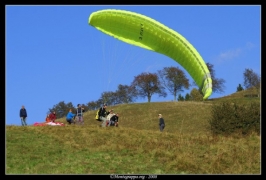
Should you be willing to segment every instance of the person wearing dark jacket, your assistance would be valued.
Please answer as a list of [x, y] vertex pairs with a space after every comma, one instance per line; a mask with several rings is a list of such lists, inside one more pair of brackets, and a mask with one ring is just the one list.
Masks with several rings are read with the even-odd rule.
[[102, 106], [99, 110], [99, 118], [102, 122], [102, 126], [101, 124], [102, 127], [106, 127], [106, 123], [107, 119], [106, 117], [110, 112], [109, 110], [107, 113], [106, 109], [107, 105], [105, 104], [104, 103], [103, 108]]
[[109, 122], [108, 126], [114, 126], [118, 127], [118, 124], [119, 114], [117, 113], [110, 118], [110, 122]]
[[85, 111], [83, 107], [82, 108], [80, 104], [76, 105], [78, 106], [76, 112], [76, 124], [80, 125], [81, 123], [83, 126], [84, 122], [83, 117], [83, 114]]
[[163, 114], [158, 114], [159, 122], [159, 128], [161, 132], [163, 131], [165, 127], [165, 123], [163, 118], [162, 115]]
[[26, 120], [27, 118], [27, 112], [23, 104], [22, 107], [20, 110], [20, 117], [22, 125], [23, 126], [27, 126]]

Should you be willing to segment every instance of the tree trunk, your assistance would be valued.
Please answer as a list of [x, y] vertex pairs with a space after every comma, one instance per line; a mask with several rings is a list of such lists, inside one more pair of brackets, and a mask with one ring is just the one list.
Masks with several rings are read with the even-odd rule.
[[152, 101], [151, 100], [151, 96], [148, 96], [148, 102]]

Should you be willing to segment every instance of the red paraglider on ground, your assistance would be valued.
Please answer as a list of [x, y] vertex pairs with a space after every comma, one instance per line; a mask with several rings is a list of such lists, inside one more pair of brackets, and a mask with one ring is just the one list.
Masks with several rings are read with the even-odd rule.
[[32, 125], [34, 126], [65, 126], [65, 124], [64, 123], [56, 122], [49, 122], [39, 123], [37, 122]]

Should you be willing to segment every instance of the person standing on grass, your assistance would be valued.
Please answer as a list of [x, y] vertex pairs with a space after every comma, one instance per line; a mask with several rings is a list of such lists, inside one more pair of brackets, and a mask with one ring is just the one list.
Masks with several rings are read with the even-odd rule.
[[161, 132], [163, 131], [165, 127], [165, 123], [163, 118], [162, 115], [163, 114], [158, 114], [159, 122], [159, 128]]
[[83, 107], [82, 108], [80, 104], [76, 105], [78, 106], [76, 112], [76, 124], [79, 124], [84, 125], [83, 114], [85, 111]]
[[23, 126], [27, 126], [26, 120], [27, 118], [27, 112], [23, 104], [22, 107], [20, 110], [20, 117], [22, 125]]

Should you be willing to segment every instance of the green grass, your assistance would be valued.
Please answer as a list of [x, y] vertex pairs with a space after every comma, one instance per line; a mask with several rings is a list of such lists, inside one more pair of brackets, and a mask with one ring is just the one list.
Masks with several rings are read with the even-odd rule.
[[[100, 122], [94, 119], [96, 111], [87, 112], [84, 116], [85, 122], [84, 126], [67, 125], [63, 127], [55, 126], [36, 127], [32, 126], [25, 127], [19, 126], [6, 126], [6, 174], [261, 174], [261, 156], [260, 137], [254, 133], [244, 137], [238, 136], [212, 136], [207, 122], [210, 115], [209, 110], [213, 103], [226, 100], [243, 102], [260, 101], [260, 98], [246, 98], [239, 94], [235, 95], [203, 102], [159, 102], [119, 105], [107, 108], [120, 113], [119, 127], [111, 127], [105, 128], [99, 127]], [[166, 123], [165, 131], [161, 133], [159, 130], [157, 117], [158, 113], [162, 113]], [[65, 122], [64, 118], [57, 121]]]

